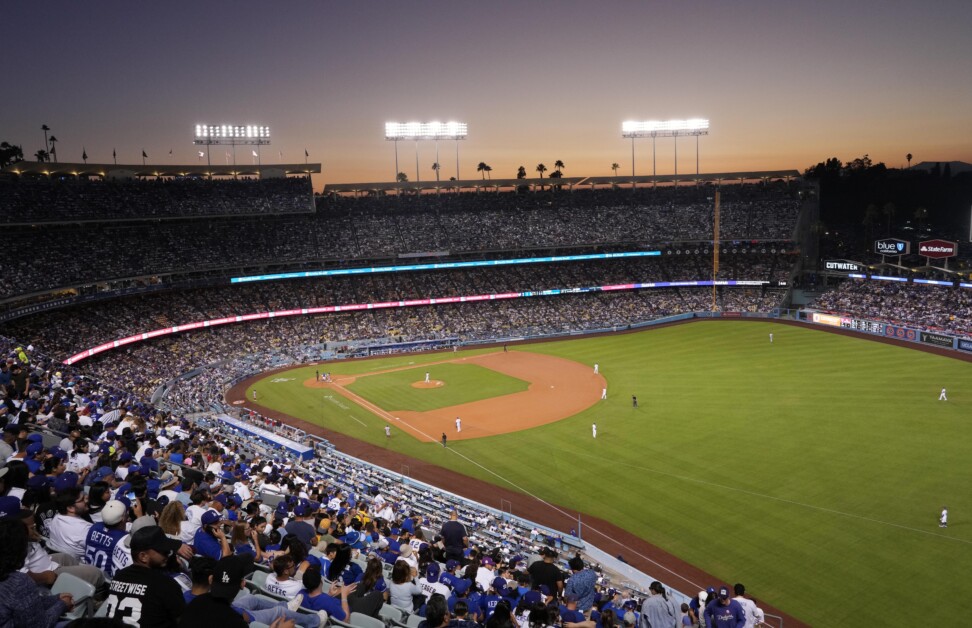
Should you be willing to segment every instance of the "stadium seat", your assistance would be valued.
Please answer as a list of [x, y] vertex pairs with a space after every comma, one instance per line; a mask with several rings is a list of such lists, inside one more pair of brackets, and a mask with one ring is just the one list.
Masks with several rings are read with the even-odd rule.
[[385, 624], [382, 620], [371, 617], [361, 613], [355, 612], [350, 615], [349, 624], [355, 628], [385, 628]]
[[74, 601], [74, 610], [64, 614], [64, 618], [70, 621], [91, 616], [93, 611], [93, 598], [95, 591], [95, 587], [75, 576], [67, 573], [61, 573], [51, 588], [51, 593], [56, 596], [65, 593], [71, 594]]
[[381, 618], [385, 621], [386, 625], [391, 625], [400, 624], [404, 618], [401, 610], [389, 604], [383, 604], [379, 611]]

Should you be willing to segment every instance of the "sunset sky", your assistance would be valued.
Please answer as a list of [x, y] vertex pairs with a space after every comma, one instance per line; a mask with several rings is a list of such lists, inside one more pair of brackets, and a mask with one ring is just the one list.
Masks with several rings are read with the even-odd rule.
[[[621, 121], [697, 117], [710, 118], [712, 131], [699, 142], [702, 172], [803, 168], [834, 155], [845, 161], [866, 153], [891, 167], [906, 166], [905, 155], [913, 152], [914, 161], [972, 160], [972, 1], [947, 0], [936, 3], [863, 0], [776, 1], [346, 2], [100, 2], [7, 0], [0, 9], [4, 25], [4, 101], [0, 113], [0, 140], [22, 145], [29, 160], [43, 145], [42, 123], [52, 128], [60, 161], [80, 161], [83, 147], [92, 162], [109, 162], [116, 148], [119, 163], [141, 163], [142, 149], [156, 163], [198, 163], [192, 136], [195, 123], [257, 123], [271, 126], [273, 144], [262, 151], [263, 163], [304, 161], [304, 147], [324, 169], [314, 184], [384, 181], [394, 178], [394, 145], [384, 140], [384, 121], [460, 120], [469, 124], [469, 138], [460, 144], [461, 178], [477, 177], [476, 163], [490, 163], [494, 178], [513, 177], [521, 164], [532, 177], [537, 163], [565, 162], [565, 176], [611, 175], [612, 162], [631, 172], [631, 143], [620, 136]], [[687, 137], [678, 143], [679, 172], [695, 172], [695, 142]], [[635, 146], [637, 174], [651, 174], [651, 142], [643, 139]], [[658, 174], [673, 172], [672, 139], [658, 140]], [[455, 174], [455, 142], [440, 143], [443, 179]], [[415, 180], [415, 144], [399, 144], [400, 168]], [[420, 178], [433, 179], [434, 146], [420, 145]], [[251, 160], [248, 147], [237, 148], [237, 161]], [[213, 149], [213, 163], [221, 163], [222, 149]]]

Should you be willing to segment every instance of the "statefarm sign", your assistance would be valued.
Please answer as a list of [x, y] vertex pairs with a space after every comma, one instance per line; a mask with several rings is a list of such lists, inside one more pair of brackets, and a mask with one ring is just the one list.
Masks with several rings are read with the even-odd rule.
[[936, 239], [920, 242], [918, 250], [919, 255], [929, 258], [945, 258], [957, 256], [957, 243], [955, 242]]
[[890, 238], [875, 241], [875, 253], [882, 255], [892, 255], [901, 256], [910, 254], [910, 242], [898, 239]]

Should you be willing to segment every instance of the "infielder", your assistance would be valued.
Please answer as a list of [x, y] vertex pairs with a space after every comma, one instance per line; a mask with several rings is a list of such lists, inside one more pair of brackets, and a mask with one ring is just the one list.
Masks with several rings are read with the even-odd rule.
[[597, 427], [596, 423], [593, 423], [592, 426], [592, 436], [595, 440], [597, 436]]
[[389, 424], [388, 426], [387, 424], [384, 428], [386, 438], [390, 438], [390, 434], [391, 432]]
[[947, 506], [943, 506], [943, 508], [939, 518], [939, 528], [947, 528], [947, 521], [948, 511]]
[[946, 388], [942, 388], [938, 401], [947, 401], [946, 390]]
[[606, 400], [607, 398], [607, 390], [608, 389], [604, 388], [602, 390], [601, 400]]
[[461, 419], [460, 417], [456, 417], [455, 421], [456, 429], [457, 432], [461, 432]]
[[599, 364], [595, 362], [593, 370], [594, 374], [598, 374], [599, 372]]

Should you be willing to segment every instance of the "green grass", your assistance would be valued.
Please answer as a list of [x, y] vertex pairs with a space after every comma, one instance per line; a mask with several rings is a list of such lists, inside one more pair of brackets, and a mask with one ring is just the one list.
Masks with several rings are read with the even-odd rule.
[[[358, 378], [348, 389], [387, 411], [427, 411], [480, 400], [526, 391], [529, 383], [474, 364], [458, 364], [444, 363], [431, 366], [384, 373]], [[443, 381], [445, 385], [438, 388], [413, 388], [412, 383], [424, 381], [426, 371], [430, 373], [430, 379]]]
[[[972, 363], [810, 329], [768, 323], [712, 321], [650, 330], [643, 333], [525, 345], [516, 349], [561, 356], [587, 364], [598, 362], [609, 383], [610, 398], [571, 418], [518, 433], [451, 443], [449, 452], [398, 433], [386, 444], [380, 420], [347, 401], [348, 408], [303, 398], [322, 393], [302, 388], [283, 393], [290, 383], [257, 383], [262, 402], [294, 415], [497, 484], [503, 482], [462, 457], [466, 456], [508, 480], [514, 488], [529, 491], [563, 507], [605, 518], [730, 583], [743, 581], [752, 594], [816, 626], [842, 626], [873, 622], [894, 625], [934, 625], [954, 620], [954, 611], [947, 604], [972, 568], [972, 504], [966, 481], [972, 474], [970, 422], [972, 415]], [[361, 361], [353, 364], [359, 373], [389, 368], [391, 361]], [[950, 528], [939, 530], [936, 516], [944, 503], [950, 507]], [[907, 586], [906, 600], [890, 602], [886, 588]], [[597, 545], [596, 531], [585, 526], [585, 539]], [[949, 402], [936, 401], [942, 386], [949, 388]], [[544, 451], [542, 473], [531, 464]], [[592, 421], [598, 423], [598, 440], [589, 437]], [[630, 394], [637, 394], [641, 408], [630, 408]], [[335, 364], [334, 372], [345, 372], [352, 364]]]

